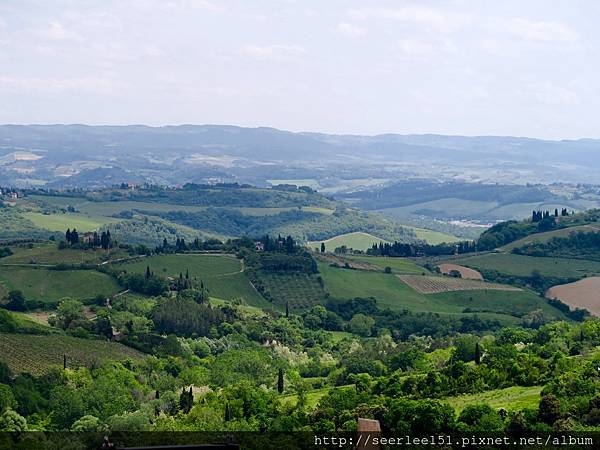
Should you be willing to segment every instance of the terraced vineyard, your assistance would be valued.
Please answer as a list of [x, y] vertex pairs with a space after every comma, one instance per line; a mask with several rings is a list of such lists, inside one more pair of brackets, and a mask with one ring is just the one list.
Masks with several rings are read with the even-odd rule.
[[8, 334], [0, 333], [0, 352], [3, 361], [7, 363], [14, 373], [26, 372], [36, 375], [46, 373], [51, 367], [62, 367], [63, 361], [63, 355], [67, 354], [67, 362], [69, 367], [73, 367], [98, 365], [110, 360], [139, 359], [145, 357], [142, 353], [118, 343], [98, 340], [83, 339], [61, 335], [45, 335]]
[[418, 292], [424, 294], [432, 294], [457, 291], [480, 290], [518, 291], [522, 290], [512, 286], [492, 283], [488, 283], [476, 280], [447, 277], [426, 276], [404, 275], [397, 275], [401, 280]]

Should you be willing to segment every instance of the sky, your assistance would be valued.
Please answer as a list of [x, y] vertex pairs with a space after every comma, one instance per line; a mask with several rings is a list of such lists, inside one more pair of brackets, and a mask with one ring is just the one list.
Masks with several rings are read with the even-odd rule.
[[244, 126], [268, 126], [288, 130], [354, 134], [409, 133], [530, 136], [552, 139], [600, 137], [597, 115], [600, 110], [600, 2], [593, 0], [450, 0], [446, 1], [326, 0], [0, 0], [0, 123], [175, 124], [228, 124]]

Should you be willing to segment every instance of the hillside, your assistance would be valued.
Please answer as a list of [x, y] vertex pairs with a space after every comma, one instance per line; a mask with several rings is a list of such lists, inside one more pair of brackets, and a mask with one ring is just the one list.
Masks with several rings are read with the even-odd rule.
[[267, 189], [236, 185], [205, 186], [201, 185], [188, 185], [180, 189], [150, 187], [134, 189], [116, 188], [83, 192], [50, 192], [33, 190], [23, 191], [17, 205], [9, 209], [0, 209], [0, 213], [4, 212], [8, 226], [0, 232], [0, 240], [16, 237], [45, 237], [75, 228], [80, 231], [109, 230], [117, 240], [151, 246], [179, 237], [187, 240], [212, 238], [223, 239], [245, 235], [256, 237], [266, 234], [277, 235], [289, 235], [303, 241], [327, 238], [345, 233], [360, 232], [373, 233], [386, 239], [412, 242], [417, 240], [415, 233], [379, 215], [348, 208], [309, 189], [301, 189], [291, 186]]

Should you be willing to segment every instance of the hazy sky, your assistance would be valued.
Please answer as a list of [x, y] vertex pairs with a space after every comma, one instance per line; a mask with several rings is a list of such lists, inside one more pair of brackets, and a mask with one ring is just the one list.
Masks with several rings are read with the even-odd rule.
[[143, 124], [215, 123], [343, 133], [423, 133], [519, 135], [552, 138], [600, 137], [600, 2], [593, 0], [482, 0], [429, 1], [253, 0], [235, 1], [199, 0], [0, 0], [0, 123], [38, 123]]

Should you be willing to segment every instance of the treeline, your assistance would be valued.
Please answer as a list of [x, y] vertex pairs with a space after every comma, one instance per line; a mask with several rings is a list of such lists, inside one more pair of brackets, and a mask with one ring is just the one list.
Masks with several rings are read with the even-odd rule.
[[474, 252], [478, 250], [477, 242], [471, 241], [464, 241], [453, 243], [441, 243], [436, 245], [424, 244], [410, 244], [397, 242], [391, 243], [384, 243], [374, 244], [371, 248], [367, 250], [367, 254], [379, 256], [400, 257], [433, 256], [460, 254]]
[[155, 253], [174, 253], [190, 251], [225, 251], [232, 248], [231, 245], [214, 238], [203, 240], [197, 237], [188, 243], [184, 238], [177, 237], [174, 243], [170, 244], [166, 237], [163, 240], [162, 245], [155, 247]]

